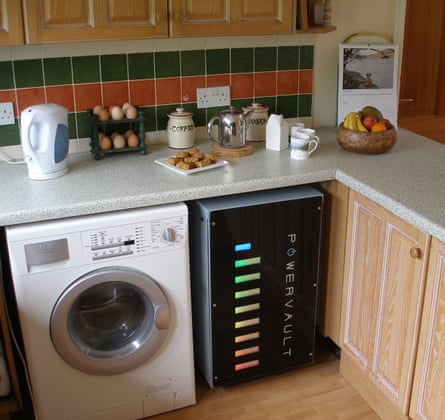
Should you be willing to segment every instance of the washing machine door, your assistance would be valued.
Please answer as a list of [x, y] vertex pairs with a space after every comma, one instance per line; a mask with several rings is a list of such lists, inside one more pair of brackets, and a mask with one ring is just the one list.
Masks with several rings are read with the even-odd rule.
[[82, 276], [67, 287], [59, 297], [52, 311], [50, 322], [50, 332], [52, 341], [59, 355], [68, 363], [77, 369], [91, 374], [102, 375], [118, 374], [132, 369], [147, 361], [159, 350], [167, 336], [170, 323], [170, 310], [168, 301], [159, 284], [143, 272], [127, 267], [107, 267], [92, 271]]

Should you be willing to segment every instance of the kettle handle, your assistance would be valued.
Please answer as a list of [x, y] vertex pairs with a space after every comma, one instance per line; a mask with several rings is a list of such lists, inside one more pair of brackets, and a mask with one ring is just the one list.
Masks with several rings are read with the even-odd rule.
[[207, 127], [208, 134], [211, 140], [219, 144], [221, 143], [221, 140], [219, 138], [215, 138], [212, 133], [212, 127], [215, 121], [220, 119], [219, 116], [213, 116], [209, 121]]
[[25, 124], [23, 128], [23, 133], [25, 133], [25, 137], [24, 141], [26, 141], [28, 147], [27, 148], [27, 152], [28, 152], [30, 156], [29, 157], [25, 156], [25, 160], [36, 160], [36, 156], [34, 152], [35, 148], [38, 147], [38, 140], [39, 136], [37, 134], [37, 144], [36, 142], [32, 143], [31, 140], [31, 129], [33, 125], [36, 125], [34, 121], [36, 117], [35, 113], [28, 122], [27, 118]]

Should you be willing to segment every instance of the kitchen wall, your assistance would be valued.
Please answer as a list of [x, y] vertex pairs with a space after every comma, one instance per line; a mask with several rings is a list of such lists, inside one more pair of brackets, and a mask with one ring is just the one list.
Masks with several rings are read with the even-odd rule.
[[[312, 105], [313, 36], [275, 36], [271, 37], [243, 37], [145, 40], [122, 42], [93, 42], [89, 43], [14, 47], [10, 49], [10, 58], [3, 54], [0, 63], [0, 102], [11, 101], [15, 104], [16, 118], [28, 106], [38, 103], [55, 103], [65, 106], [69, 112], [70, 138], [89, 137], [90, 131], [87, 110], [98, 104], [107, 106], [129, 102], [144, 110], [146, 132], [165, 130], [168, 118], [166, 114], [180, 105], [193, 112], [196, 126], [204, 126], [209, 118], [221, 110], [215, 109], [196, 109], [196, 88], [230, 85], [232, 104], [237, 107], [256, 101], [269, 105], [271, 112], [283, 113], [287, 118], [311, 116]], [[17, 125], [0, 127], [0, 146], [19, 144]]]
[[[197, 125], [203, 125], [218, 109], [196, 110], [196, 88], [229, 84], [234, 105], [238, 107], [253, 100], [267, 103], [273, 112], [283, 113], [288, 118], [312, 117], [314, 127], [334, 125], [336, 121], [338, 46], [346, 37], [354, 33], [376, 32], [400, 42], [403, 37], [403, 11], [406, 0], [334, 0], [332, 22], [338, 28], [335, 32], [313, 35], [263, 36], [163, 39], [138, 41], [92, 42], [68, 44], [9, 47], [0, 47], [0, 102], [14, 101], [16, 116], [27, 106], [38, 103], [53, 102], [64, 104], [70, 110], [70, 138], [89, 137], [89, 126], [86, 110], [99, 103], [106, 105], [130, 101], [143, 107], [146, 117], [146, 130], [155, 132], [165, 128], [167, 120], [166, 112], [180, 105], [195, 112], [194, 118]], [[0, 146], [19, 144], [18, 123], [13, 126], [0, 126]]]

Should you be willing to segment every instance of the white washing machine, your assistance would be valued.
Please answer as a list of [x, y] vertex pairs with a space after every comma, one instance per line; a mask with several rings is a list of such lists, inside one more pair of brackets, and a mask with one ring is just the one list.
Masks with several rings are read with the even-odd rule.
[[36, 414], [40, 420], [85, 419], [118, 420], [137, 419], [191, 405], [196, 402], [192, 337], [188, 244], [188, 212], [184, 203], [9, 227], [6, 231], [12, 276]]

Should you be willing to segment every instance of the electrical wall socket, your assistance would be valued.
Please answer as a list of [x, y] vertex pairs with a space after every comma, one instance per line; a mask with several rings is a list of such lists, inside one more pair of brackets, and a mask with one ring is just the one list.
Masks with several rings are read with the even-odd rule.
[[201, 88], [197, 88], [197, 108], [205, 108], [226, 106], [230, 106], [230, 86], [219, 86], [221, 87]]
[[14, 125], [15, 123], [14, 116], [13, 103], [11, 102], [2, 102], [4, 103], [0, 103], [0, 125]]

